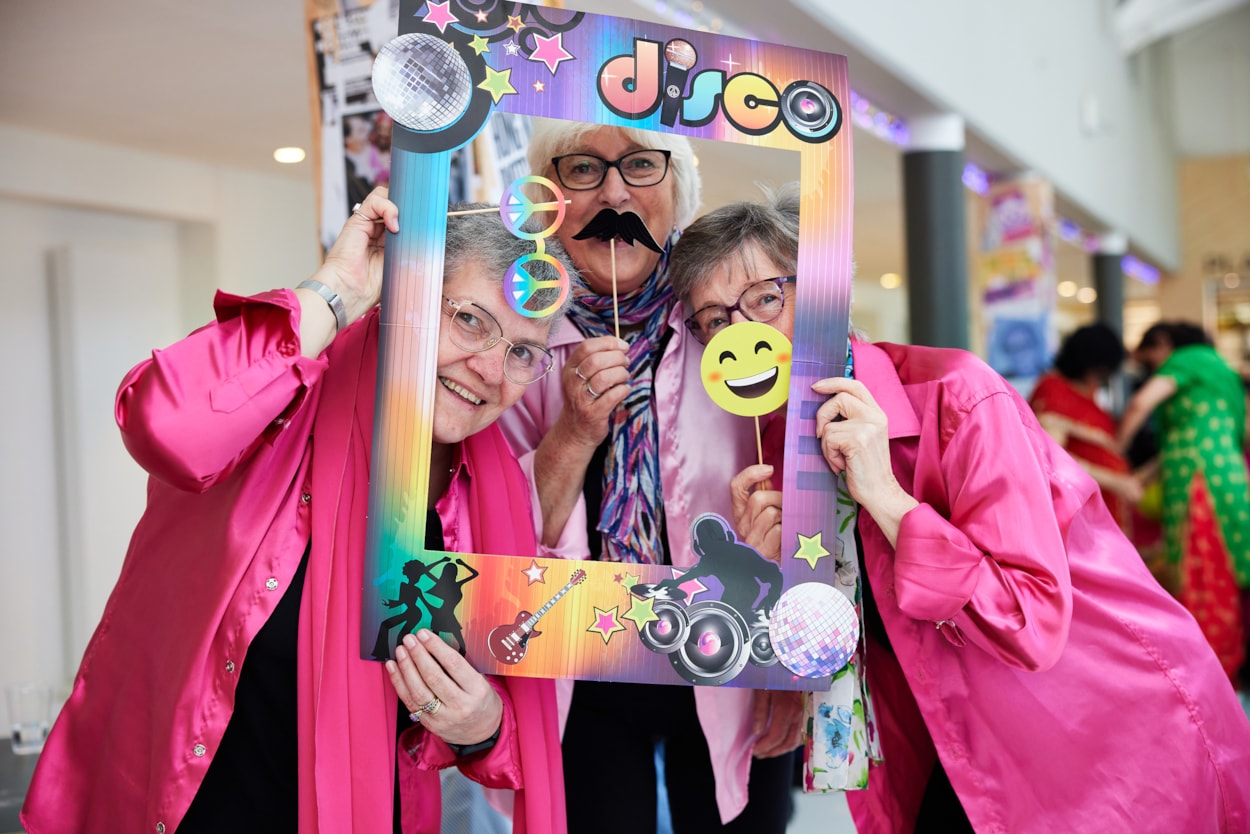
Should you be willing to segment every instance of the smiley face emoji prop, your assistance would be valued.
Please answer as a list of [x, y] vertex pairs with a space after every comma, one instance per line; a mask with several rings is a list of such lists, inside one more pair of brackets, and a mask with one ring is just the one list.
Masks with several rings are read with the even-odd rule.
[[725, 328], [711, 339], [705, 348], [701, 362], [701, 378], [710, 397], [721, 408], [736, 415], [757, 417], [774, 411], [788, 400], [792, 352], [792, 344], [786, 336], [769, 325], [745, 320]]

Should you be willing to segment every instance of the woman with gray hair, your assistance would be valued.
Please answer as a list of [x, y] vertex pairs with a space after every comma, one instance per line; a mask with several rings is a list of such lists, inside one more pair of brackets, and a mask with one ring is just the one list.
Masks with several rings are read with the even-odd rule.
[[[688, 568], [698, 560], [691, 541], [691, 524], [704, 511], [728, 517], [731, 508], [721, 486], [753, 457], [754, 437], [737, 419], [706, 401], [699, 378], [700, 347], [681, 326], [682, 314], [668, 277], [669, 254], [681, 228], [691, 221], [699, 204], [700, 183], [690, 143], [682, 136], [632, 129], [539, 120], [530, 141], [530, 170], [557, 183], [570, 203], [558, 235], [585, 280], [567, 317], [554, 329], [551, 345], [557, 367], [550, 376], [531, 388], [500, 423], [533, 479], [540, 541], [555, 555]], [[571, 831], [652, 831], [657, 797], [654, 762], [657, 745], [664, 750], [675, 834], [721, 830], [782, 832], [789, 816], [793, 750], [798, 744], [799, 703], [793, 694], [734, 689], [578, 681], [572, 688], [570, 712], [563, 742]], [[636, 813], [607, 812], [601, 800], [602, 739], [612, 737], [613, 789], [634, 799]], [[620, 733], [621, 715], [631, 715], [639, 732]]]
[[[839, 536], [837, 551], [858, 556], [864, 615], [864, 658], [883, 761], [869, 773], [866, 789], [846, 794], [860, 834], [931, 832], [1179, 831], [1242, 832], [1250, 828], [1250, 723], [1194, 619], [1158, 585], [1108, 512], [1095, 481], [1048, 436], [1018, 393], [982, 361], [966, 351], [870, 343], [851, 336], [850, 375], [817, 381], [812, 390], [828, 397], [814, 415], [818, 447], [831, 473], [842, 477], [856, 507], [856, 522]], [[793, 339], [798, 239], [795, 211], [782, 205], [735, 204], [712, 213], [691, 226], [672, 254], [672, 278], [690, 309], [687, 328], [703, 342], [736, 321], [764, 322]], [[765, 463], [747, 466], [728, 483], [738, 535], [766, 556], [777, 557], [781, 545], [783, 433], [765, 432]]]
[[[399, 208], [378, 188], [353, 211], [317, 273], [297, 287], [245, 297], [218, 293], [215, 320], [136, 366], [124, 379], [116, 397], [116, 418], [128, 452], [150, 473], [147, 507], [135, 531], [119, 579], [37, 766], [22, 817], [26, 830], [40, 834], [102, 830], [161, 832], [425, 832], [439, 829], [439, 768], [458, 765], [472, 779], [517, 791], [516, 830], [565, 830], [552, 683], [533, 679], [488, 679], [428, 629], [402, 635], [386, 665], [360, 658], [368, 499], [379, 346], [379, 313], [384, 237], [399, 228]], [[535, 555], [527, 482], [494, 421], [552, 367], [546, 343], [551, 320], [526, 318], [505, 302], [502, 283], [506, 268], [534, 246], [509, 234], [496, 213], [449, 217], [445, 265], [439, 321], [426, 536], [428, 550]], [[546, 252], [563, 260], [562, 248], [553, 242]]]

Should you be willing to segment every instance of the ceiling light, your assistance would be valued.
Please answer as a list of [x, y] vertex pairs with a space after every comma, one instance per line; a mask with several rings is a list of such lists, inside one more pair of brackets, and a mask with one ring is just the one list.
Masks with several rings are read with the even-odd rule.
[[1079, 302], [1085, 304], [1092, 304], [1097, 298], [1097, 291], [1091, 287], [1082, 287], [1076, 292], [1076, 297]]
[[280, 147], [274, 151], [273, 156], [277, 162], [285, 164], [292, 164], [302, 162], [306, 157], [306, 153], [304, 149], [299, 147]]
[[882, 275], [879, 280], [882, 287], [888, 289], [893, 289], [898, 288], [901, 284], [901, 276], [896, 273], [889, 272]]
[[1059, 283], [1056, 288], [1058, 293], [1061, 297], [1069, 298], [1077, 295], [1077, 286], [1075, 282], [1068, 280], [1066, 280]]

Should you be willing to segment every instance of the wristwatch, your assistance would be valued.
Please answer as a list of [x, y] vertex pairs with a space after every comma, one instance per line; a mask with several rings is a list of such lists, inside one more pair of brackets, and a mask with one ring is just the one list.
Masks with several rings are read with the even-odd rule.
[[313, 290], [324, 299], [329, 306], [335, 317], [338, 331], [343, 330], [347, 325], [347, 317], [344, 303], [340, 296], [327, 286], [316, 280], [304, 280], [298, 284], [296, 288], [305, 288]]
[[499, 739], [502, 727], [502, 719], [500, 725], [489, 738], [477, 743], [464, 745], [459, 745], [448, 743], [448, 746], [458, 758], [463, 758], [475, 754], [484, 752], [493, 748]]

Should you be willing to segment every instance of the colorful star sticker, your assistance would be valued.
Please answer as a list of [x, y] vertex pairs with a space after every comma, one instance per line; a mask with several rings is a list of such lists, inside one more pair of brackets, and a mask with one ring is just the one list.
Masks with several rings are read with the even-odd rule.
[[509, 16], [508, 21], [507, 28], [511, 29], [515, 32], [519, 32], [525, 26], [519, 16]]
[[623, 619], [631, 620], [640, 632], [646, 623], [659, 620], [653, 609], [654, 599], [638, 599], [633, 599], [631, 608], [629, 612], [623, 615]]
[[533, 559], [530, 567], [522, 572], [528, 579], [528, 584], [531, 585], [537, 583], [541, 583], [545, 584], [545, 572], [548, 568], [540, 565]]
[[553, 37], [548, 38], [535, 34], [534, 39], [536, 46], [528, 60], [542, 62], [548, 67], [550, 72], [554, 75], [560, 62], [568, 60], [573, 60], [574, 56], [565, 49], [562, 44], [562, 33], [558, 33]]
[[476, 21], [480, 23], [485, 23], [488, 19], [488, 14], [483, 10], [478, 10], [475, 14]]
[[595, 606], [594, 608], [596, 618], [594, 624], [587, 628], [587, 632], [600, 634], [605, 644], [609, 643], [612, 634], [626, 629], [618, 620], [618, 606], [606, 611]]
[[532, 86], [536, 93], [540, 93], [545, 91], [545, 84], [541, 81], [536, 80]]
[[[710, 590], [697, 578], [693, 578], [677, 585], [679, 589], [686, 593], [686, 600], [687, 604], [692, 601], [695, 595]], [[674, 569], [672, 571], [674, 578], [679, 578], [687, 572]]]
[[509, 56], [514, 56], [520, 54], [520, 47], [514, 40], [510, 40], [504, 43], [504, 47]]
[[487, 40], [479, 35], [475, 35], [470, 43], [470, 48], [472, 48], [476, 55], [480, 55], [484, 53], [489, 53], [490, 51]]
[[639, 582], [640, 576], [626, 573], [622, 583], [625, 588], [630, 589]]
[[510, 68], [500, 73], [489, 66], [486, 66], [486, 79], [476, 86], [489, 92], [495, 104], [498, 104], [502, 97], [507, 94], [517, 94], [516, 90], [510, 83]]
[[437, 3], [427, 0], [427, 12], [424, 18], [426, 22], [431, 23], [438, 26], [440, 33], [444, 33], [447, 25], [460, 22], [449, 9], [450, 2]]
[[817, 561], [821, 558], [831, 554], [822, 544], [821, 540], [823, 533], [818, 531], [815, 535], [810, 537], [798, 534], [800, 545], [793, 558], [806, 560], [811, 568], [815, 571]]

